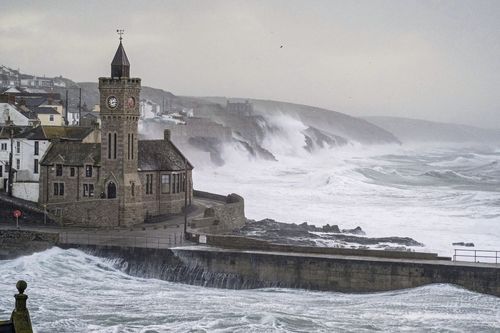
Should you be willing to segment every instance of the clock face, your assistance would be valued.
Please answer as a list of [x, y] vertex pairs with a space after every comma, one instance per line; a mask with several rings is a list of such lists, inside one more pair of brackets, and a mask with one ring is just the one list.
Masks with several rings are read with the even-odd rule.
[[108, 96], [107, 102], [107, 106], [111, 109], [113, 109], [117, 107], [118, 105], [118, 101], [116, 97], [114, 96], [110, 96], [109, 98]]
[[129, 97], [127, 100], [127, 104], [128, 108], [133, 108], [135, 105], [135, 99], [133, 97]]

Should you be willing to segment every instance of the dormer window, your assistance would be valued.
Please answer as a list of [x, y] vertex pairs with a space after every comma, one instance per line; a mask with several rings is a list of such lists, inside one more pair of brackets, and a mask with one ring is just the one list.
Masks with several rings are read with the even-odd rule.
[[85, 168], [85, 176], [88, 177], [92, 177], [93, 168], [92, 165], [86, 165]]

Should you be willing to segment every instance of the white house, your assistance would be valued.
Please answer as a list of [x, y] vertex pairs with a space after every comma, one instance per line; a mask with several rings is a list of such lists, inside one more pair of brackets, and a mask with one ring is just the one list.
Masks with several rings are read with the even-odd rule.
[[5, 126], [10, 116], [10, 119], [15, 125], [20, 126], [26, 126], [30, 125], [30, 119], [19, 109], [15, 106], [11, 104], [7, 103], [0, 103], [0, 124]]

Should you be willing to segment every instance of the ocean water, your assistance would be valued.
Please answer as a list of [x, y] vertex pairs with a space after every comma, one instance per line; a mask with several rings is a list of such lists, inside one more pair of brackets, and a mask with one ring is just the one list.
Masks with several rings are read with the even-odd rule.
[[20, 278], [27, 280], [28, 305], [37, 333], [82, 332], [140, 332], [144, 333], [177, 332], [500, 332], [500, 298], [475, 293], [450, 285], [432, 285], [414, 289], [370, 294], [348, 294], [286, 289], [230, 290], [199, 287], [129, 276], [117, 269], [113, 261], [91, 256], [77, 250], [65, 250], [54, 248], [44, 252], [12, 260], [0, 261], [0, 318], [8, 318], [14, 305], [15, 281]]
[[300, 223], [306, 221], [315, 225], [338, 224], [341, 229], [360, 226], [370, 238], [391, 236], [412, 237], [426, 246], [413, 248], [419, 251], [430, 251], [449, 256], [453, 254], [454, 242], [473, 242], [476, 249], [491, 250], [500, 250], [500, 148], [495, 146], [411, 145], [362, 146], [354, 145], [333, 149], [326, 149], [310, 154], [305, 152], [295, 140], [276, 139], [266, 147], [277, 155], [278, 163], [253, 160], [242, 154], [238, 147], [227, 147], [225, 153], [226, 165], [217, 169], [202, 165], [195, 170], [194, 181], [199, 189], [221, 193], [235, 192], [242, 195], [245, 199], [247, 217], [254, 219], [272, 218], [281, 222]]

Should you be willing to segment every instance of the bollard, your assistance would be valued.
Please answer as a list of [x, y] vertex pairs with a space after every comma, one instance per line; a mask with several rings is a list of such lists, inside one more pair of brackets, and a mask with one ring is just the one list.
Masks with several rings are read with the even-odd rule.
[[33, 333], [32, 326], [28, 309], [27, 310], [26, 304], [28, 296], [23, 293], [27, 287], [27, 283], [23, 280], [17, 281], [16, 287], [19, 293], [15, 295], [15, 308], [11, 316], [11, 320], [13, 324], [15, 332], [20, 333]]

